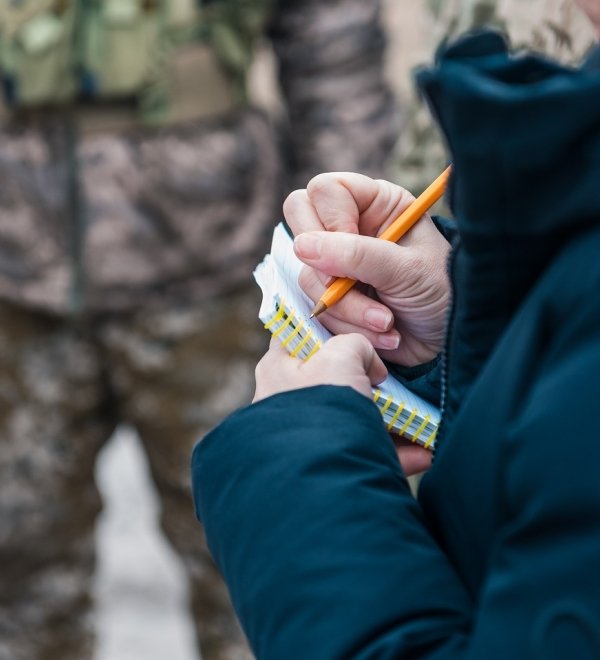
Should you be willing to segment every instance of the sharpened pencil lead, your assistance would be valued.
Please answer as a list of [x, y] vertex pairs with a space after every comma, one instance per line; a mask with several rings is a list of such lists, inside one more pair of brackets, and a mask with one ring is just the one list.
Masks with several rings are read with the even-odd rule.
[[318, 316], [322, 313], [327, 309], [327, 305], [321, 301], [319, 301], [314, 307], [310, 315], [310, 319]]

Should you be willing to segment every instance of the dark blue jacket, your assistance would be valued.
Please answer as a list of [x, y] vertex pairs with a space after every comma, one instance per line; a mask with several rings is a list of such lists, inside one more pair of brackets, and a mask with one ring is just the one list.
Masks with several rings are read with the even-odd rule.
[[455, 167], [448, 195], [461, 234], [451, 264], [454, 298], [443, 360], [443, 423], [434, 465], [422, 481], [418, 502], [413, 498], [374, 404], [348, 388], [320, 387], [278, 395], [237, 412], [199, 443], [192, 458], [196, 509], [252, 647], [260, 660], [407, 659], [600, 659], [600, 383], [600, 72], [595, 68], [567, 69], [535, 56], [510, 57], [500, 36], [485, 34], [460, 42], [442, 54], [436, 67], [418, 73], [418, 82], [446, 137]]

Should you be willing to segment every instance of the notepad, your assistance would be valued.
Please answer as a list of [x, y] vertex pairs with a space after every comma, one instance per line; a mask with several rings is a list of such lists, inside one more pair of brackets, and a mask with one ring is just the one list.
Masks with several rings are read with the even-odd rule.
[[[254, 271], [254, 277], [262, 291], [263, 297], [258, 316], [270, 333], [279, 339], [290, 354], [303, 360], [309, 360], [332, 335], [317, 318], [310, 318], [313, 303], [298, 286], [298, 277], [303, 265], [293, 252], [293, 241], [281, 222], [275, 229], [270, 252]], [[387, 430], [402, 436], [426, 448], [433, 449], [441, 415], [438, 409], [414, 393], [392, 376], [388, 376], [385, 381], [373, 389], [373, 400], [380, 411]]]

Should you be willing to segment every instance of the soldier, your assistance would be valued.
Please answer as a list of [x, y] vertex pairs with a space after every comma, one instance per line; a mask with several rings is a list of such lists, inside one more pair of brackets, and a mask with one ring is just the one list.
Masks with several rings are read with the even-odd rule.
[[[452, 38], [466, 31], [485, 26], [498, 28], [506, 32], [515, 46], [529, 48], [546, 54], [566, 63], [576, 63], [593, 44], [595, 37], [594, 32], [589, 23], [571, 0], [479, 0], [426, 0], [422, 11], [429, 11], [429, 23], [433, 28], [422, 38], [430, 40], [430, 53], [442, 40]], [[414, 96], [407, 112], [407, 121], [397, 146], [397, 156], [394, 167], [394, 177], [404, 186], [416, 194], [423, 190], [445, 167], [446, 152], [431, 119], [430, 113]]]
[[[251, 270], [265, 252], [287, 188], [302, 185], [318, 171], [348, 169], [380, 176], [398, 131], [396, 107], [381, 75], [385, 41], [379, 21], [379, 3], [359, 0], [272, 2], [265, 0], [23, 0], [0, 4], [0, 65], [4, 95], [0, 107], [0, 629], [0, 660], [84, 660], [92, 656], [93, 634], [89, 588], [94, 566], [94, 522], [101, 505], [92, 475], [97, 454], [120, 422], [133, 425], [142, 441], [162, 503], [162, 528], [186, 565], [199, 644], [204, 660], [239, 657], [245, 654], [225, 591], [206, 550], [199, 542], [189, 494], [188, 465], [193, 442], [231, 410], [250, 400], [255, 363], [265, 348], [266, 334], [257, 321], [258, 291], [251, 282]], [[283, 139], [270, 118], [249, 104], [246, 82], [249, 62], [261, 33], [270, 35], [278, 64], [289, 139]]]

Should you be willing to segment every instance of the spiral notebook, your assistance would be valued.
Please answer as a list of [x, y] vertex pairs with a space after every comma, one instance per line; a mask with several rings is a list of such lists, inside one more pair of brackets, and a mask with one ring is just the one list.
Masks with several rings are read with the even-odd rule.
[[[293, 252], [293, 241], [282, 222], [275, 229], [270, 252], [254, 271], [254, 276], [263, 293], [263, 297], [258, 316], [273, 336], [278, 337], [290, 354], [304, 360], [309, 360], [332, 335], [316, 318], [309, 318], [314, 303], [303, 293], [298, 284], [298, 276], [303, 265]], [[373, 390], [373, 400], [381, 412], [384, 423], [390, 433], [396, 433], [426, 448], [433, 449], [441, 414], [438, 409], [408, 389], [391, 375]]]

